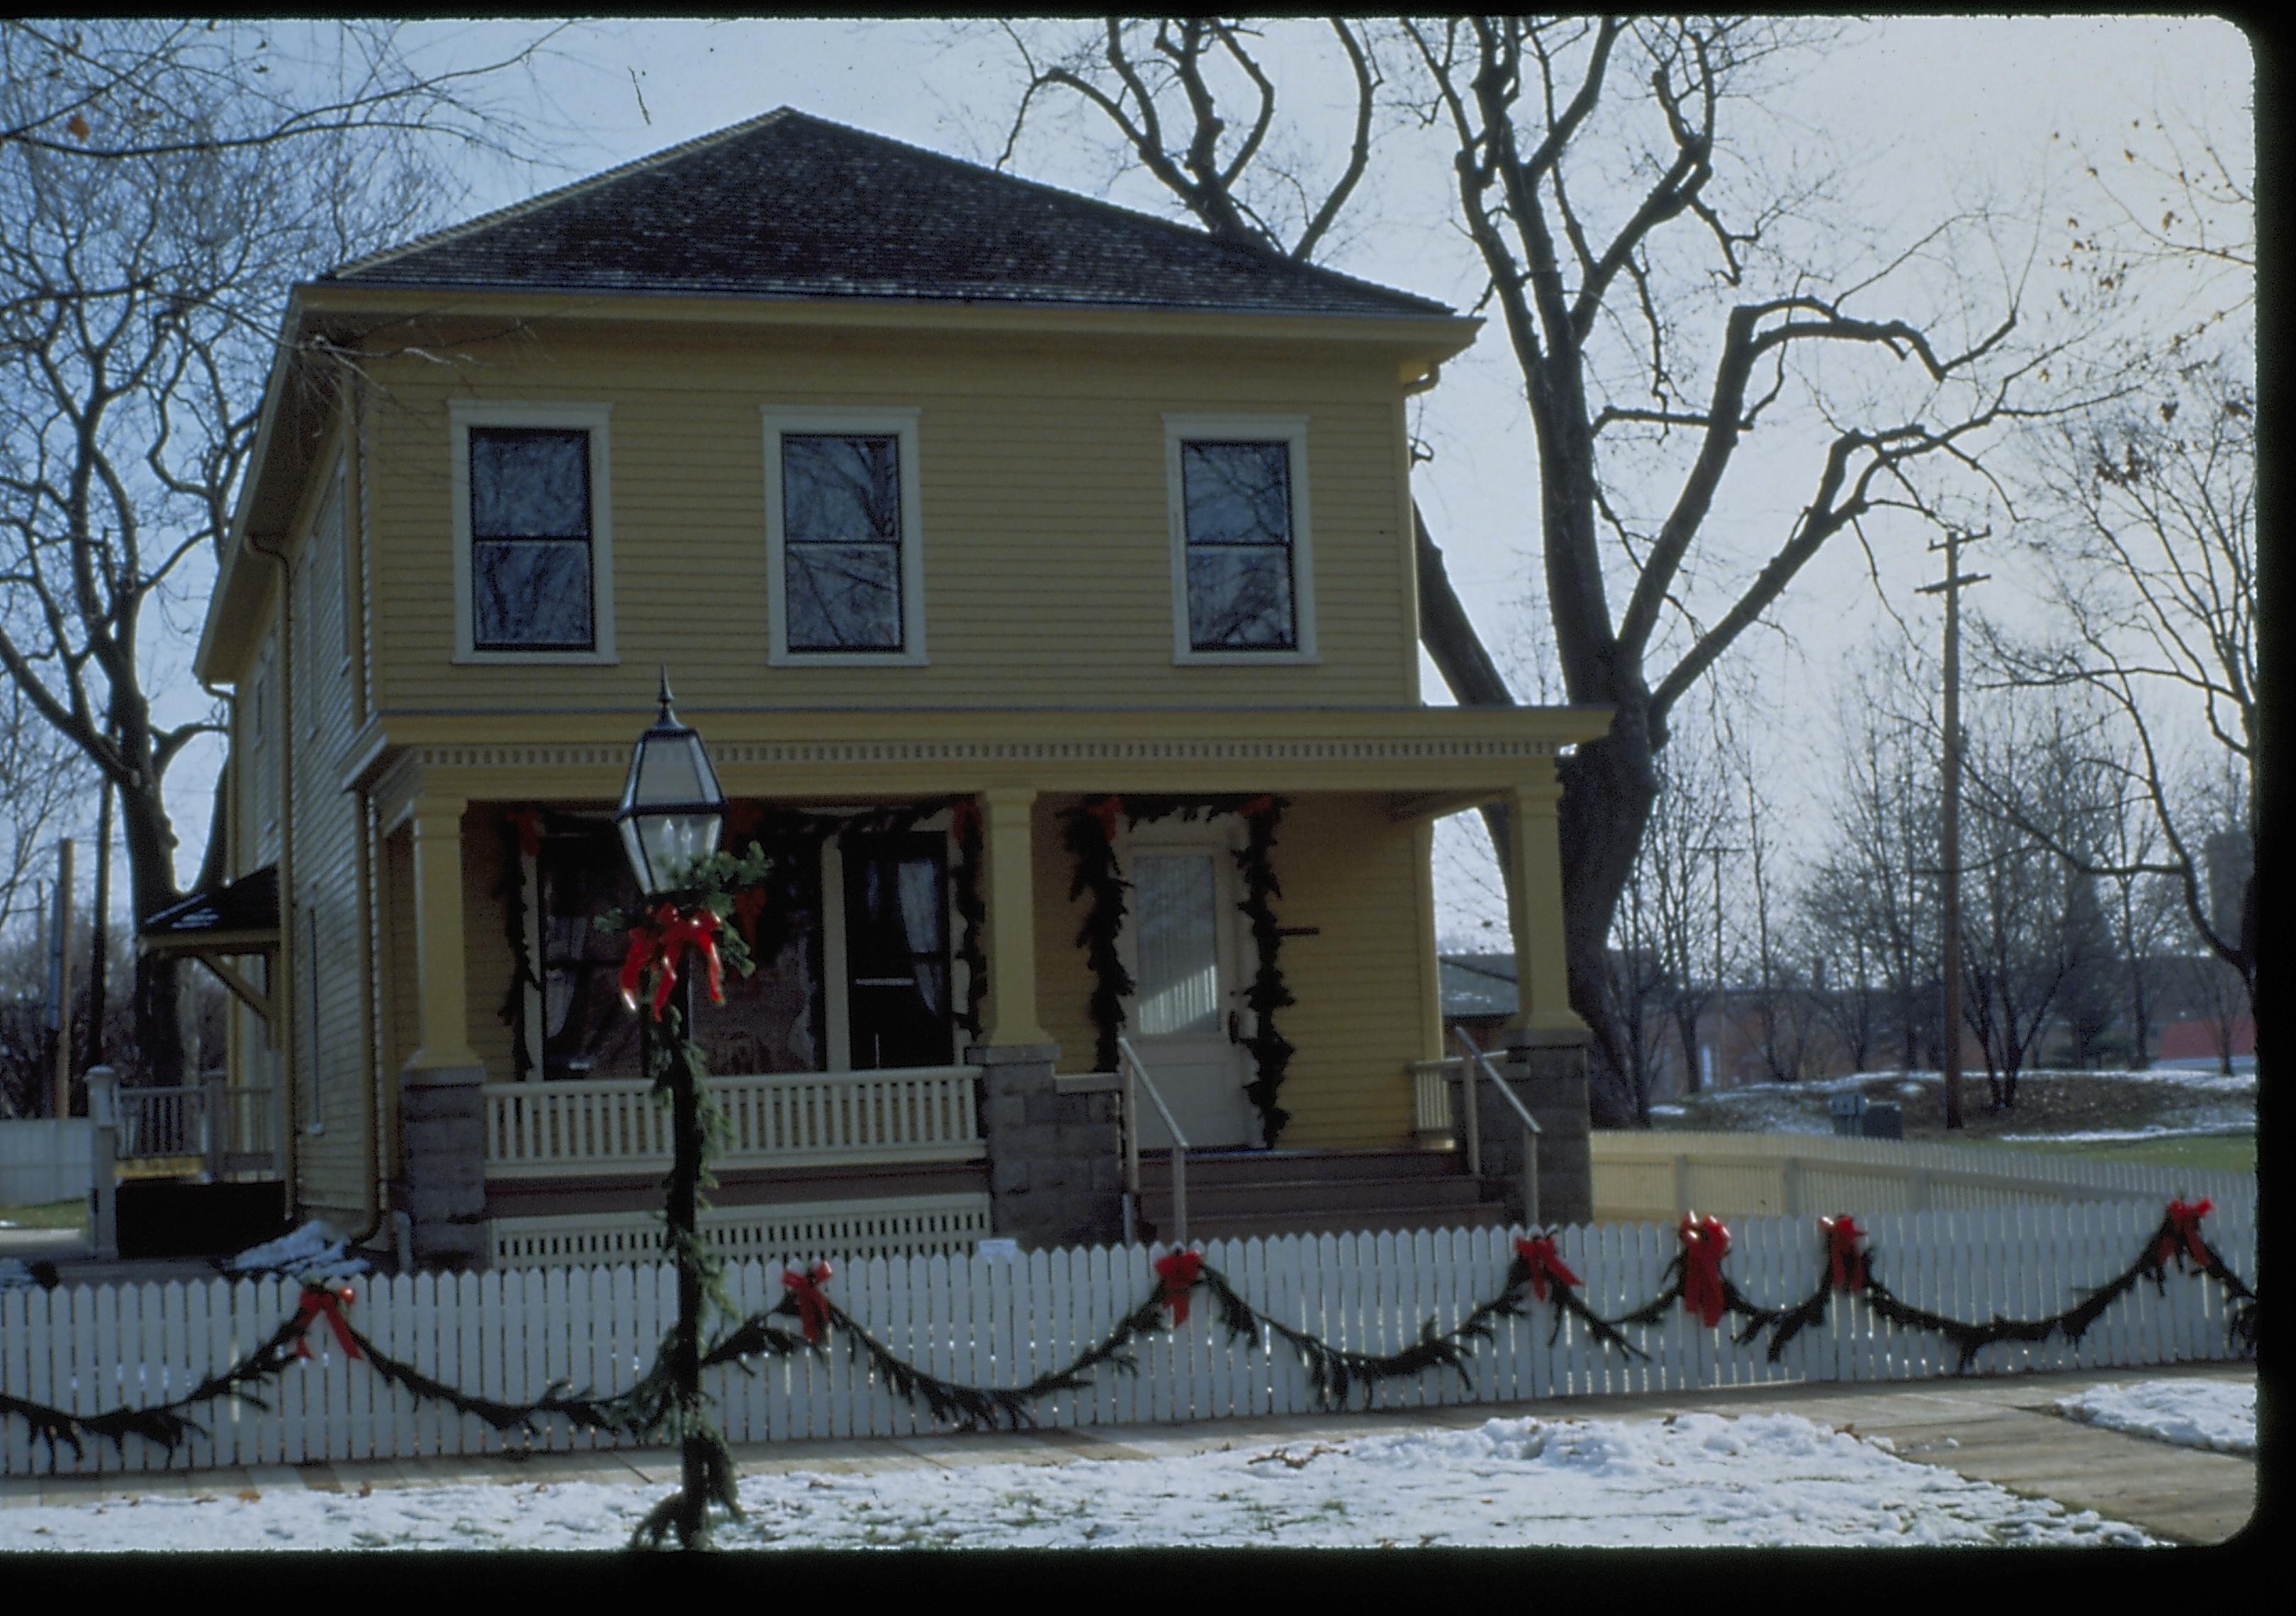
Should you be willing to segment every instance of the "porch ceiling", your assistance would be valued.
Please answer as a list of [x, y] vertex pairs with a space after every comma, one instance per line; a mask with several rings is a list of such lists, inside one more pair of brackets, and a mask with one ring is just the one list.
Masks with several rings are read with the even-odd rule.
[[[1598, 738], [1610, 726], [1609, 708], [1409, 708], [1275, 709], [686, 710], [681, 715], [703, 734], [729, 796], [850, 800], [1029, 786], [1040, 792], [1347, 792], [1384, 793], [1399, 818], [1456, 811], [1515, 786], [1551, 784], [1553, 760], [1564, 747]], [[338, 762], [345, 788], [370, 792], [388, 824], [423, 795], [472, 800], [616, 800], [623, 785], [631, 744], [652, 714], [633, 710], [379, 713]]]

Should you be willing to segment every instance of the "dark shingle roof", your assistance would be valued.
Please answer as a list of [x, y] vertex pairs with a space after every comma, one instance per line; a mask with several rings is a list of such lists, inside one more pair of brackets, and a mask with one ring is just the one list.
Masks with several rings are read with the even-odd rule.
[[1394, 316], [1448, 316], [1444, 305], [1218, 241], [1206, 234], [783, 109], [332, 271], [322, 280], [350, 285], [489, 287], [1131, 306]]

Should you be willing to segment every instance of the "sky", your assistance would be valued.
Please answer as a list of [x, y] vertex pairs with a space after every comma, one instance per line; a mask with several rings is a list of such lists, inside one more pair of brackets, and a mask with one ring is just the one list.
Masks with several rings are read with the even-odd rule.
[[[2037, 286], [2079, 201], [2083, 153], [2109, 155], [2156, 116], [2197, 124], [2244, 153], [2252, 148], [2251, 48], [2232, 24], [2201, 18], [1916, 18], [1842, 25], [1833, 48], [1724, 114], [1750, 160], [1802, 181], [1831, 175], [1823, 250], [1896, 252], [1953, 214], [1982, 204], [2000, 209], [1997, 254], [1972, 249], [1907, 283], [1907, 296], [1935, 315], [1964, 291], [1981, 304], [2021, 275]], [[964, 158], [996, 160], [1020, 83], [1012, 48], [991, 25], [919, 20], [589, 21], [560, 33], [506, 105], [552, 166], [458, 159], [472, 191], [452, 214], [466, 217], [783, 105]], [[1518, 374], [1496, 319], [1423, 401], [1413, 429], [1433, 454], [1414, 487], [1470, 613], [1526, 699], [1538, 699], [1535, 478]], [[1775, 693], [1748, 720], [1783, 820], [1811, 835], [1835, 675], [1876, 638], [1936, 636], [1937, 603], [1914, 591], [1936, 572], [1925, 530], [1881, 526], [1873, 569], [1855, 545], [1835, 543], [1798, 578], [1775, 624], [1740, 641], [1732, 677]], [[1480, 264], [1447, 218], [1447, 151], [1404, 127], [1382, 133], [1371, 179], [1325, 262], [1364, 278], [1470, 308], [1482, 291]], [[1750, 444], [1734, 472], [1707, 587], [1723, 588], [1755, 564], [1809, 487], [1809, 439]], [[1023, 176], [1170, 217], [1177, 210], [1152, 180], [1123, 170], [1097, 123], [1070, 114], [1032, 120], [1009, 167]], [[1455, 939], [1504, 921], [1494, 879], [1478, 873], [1480, 832], [1447, 824], [1439, 857], [1439, 929]], [[420, 59], [442, 67], [474, 62], [535, 33], [531, 23], [437, 21], [412, 27]], [[1329, 80], [1329, 57], [1306, 22], [1278, 26], [1266, 43], [1280, 83], [1315, 103]], [[198, 866], [215, 756], [211, 749], [170, 773], [184, 878]], [[2038, 576], [1997, 545], [1984, 607], [2013, 621], [2028, 608]], [[1422, 680], [1428, 701], [1449, 699], [1431, 664]]]

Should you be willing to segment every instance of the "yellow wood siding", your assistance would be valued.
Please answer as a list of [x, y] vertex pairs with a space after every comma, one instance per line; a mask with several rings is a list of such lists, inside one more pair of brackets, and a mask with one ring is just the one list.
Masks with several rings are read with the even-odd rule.
[[342, 791], [332, 765], [351, 737], [354, 724], [351, 670], [344, 657], [344, 554], [352, 513], [340, 449], [320, 457], [291, 561], [291, 648], [295, 662], [285, 683], [291, 709], [293, 778], [291, 895], [291, 954], [294, 975], [288, 997], [295, 1026], [298, 1199], [321, 1215], [364, 1220], [372, 1196], [373, 1109], [365, 1022], [362, 1011], [365, 920], [358, 902], [359, 799]]
[[[687, 705], [1394, 704], [1416, 699], [1416, 652], [1409, 595], [1397, 587], [1408, 555], [1396, 374], [1391, 358], [1230, 352], [1201, 344], [1080, 341], [1056, 346], [969, 338], [563, 328], [472, 348], [473, 361], [452, 372], [405, 361], [381, 364], [365, 430], [375, 448], [367, 563], [377, 709], [643, 706], [663, 661]], [[449, 399], [609, 405], [617, 667], [455, 665]], [[768, 668], [763, 406], [918, 409], [927, 668]], [[1171, 546], [1162, 419], [1166, 413], [1305, 416], [1319, 665], [1173, 666]]]
[[381, 986], [382, 1049], [381, 1078], [391, 1103], [388, 1111], [390, 1131], [387, 1161], [392, 1177], [403, 1174], [397, 1104], [398, 1076], [420, 1041], [416, 985], [420, 968], [411, 832], [403, 826], [382, 841], [378, 913], [382, 939]]
[[464, 818], [463, 874], [466, 1043], [486, 1065], [488, 1081], [509, 1082], [515, 1076], [513, 1028], [500, 1016], [515, 964], [505, 931], [505, 904], [500, 890], [506, 877], [514, 874], [507, 868], [500, 809], [492, 805], [474, 805]]

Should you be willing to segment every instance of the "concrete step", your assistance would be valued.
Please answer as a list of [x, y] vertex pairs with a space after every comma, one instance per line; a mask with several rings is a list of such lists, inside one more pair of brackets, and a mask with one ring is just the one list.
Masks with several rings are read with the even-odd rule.
[[[1191, 1152], [1187, 1159], [1187, 1177], [1192, 1191], [1200, 1184], [1251, 1183], [1273, 1178], [1327, 1180], [1414, 1178], [1441, 1180], [1463, 1176], [1464, 1157], [1457, 1153], [1401, 1148], [1363, 1151], [1243, 1151], [1207, 1153]], [[1139, 1161], [1144, 1188], [1169, 1180], [1169, 1153], [1144, 1152]]]
[[[1467, 1207], [1398, 1208], [1258, 1215], [1199, 1215], [1192, 1203], [1188, 1231], [1189, 1240], [1270, 1238], [1287, 1235], [1505, 1226], [1505, 1210], [1495, 1203]], [[1168, 1225], [1144, 1218], [1137, 1237], [1145, 1243], [1160, 1239]]]
[[[1265, 1179], [1258, 1182], [1200, 1185], [1191, 1172], [1186, 1185], [1191, 1211], [1194, 1217], [1275, 1214], [1295, 1211], [1338, 1213], [1423, 1207], [1473, 1207], [1486, 1200], [1480, 1186], [1466, 1177], [1443, 1178]], [[1168, 1212], [1172, 1198], [1168, 1186], [1143, 1185], [1142, 1208], [1152, 1218]]]

